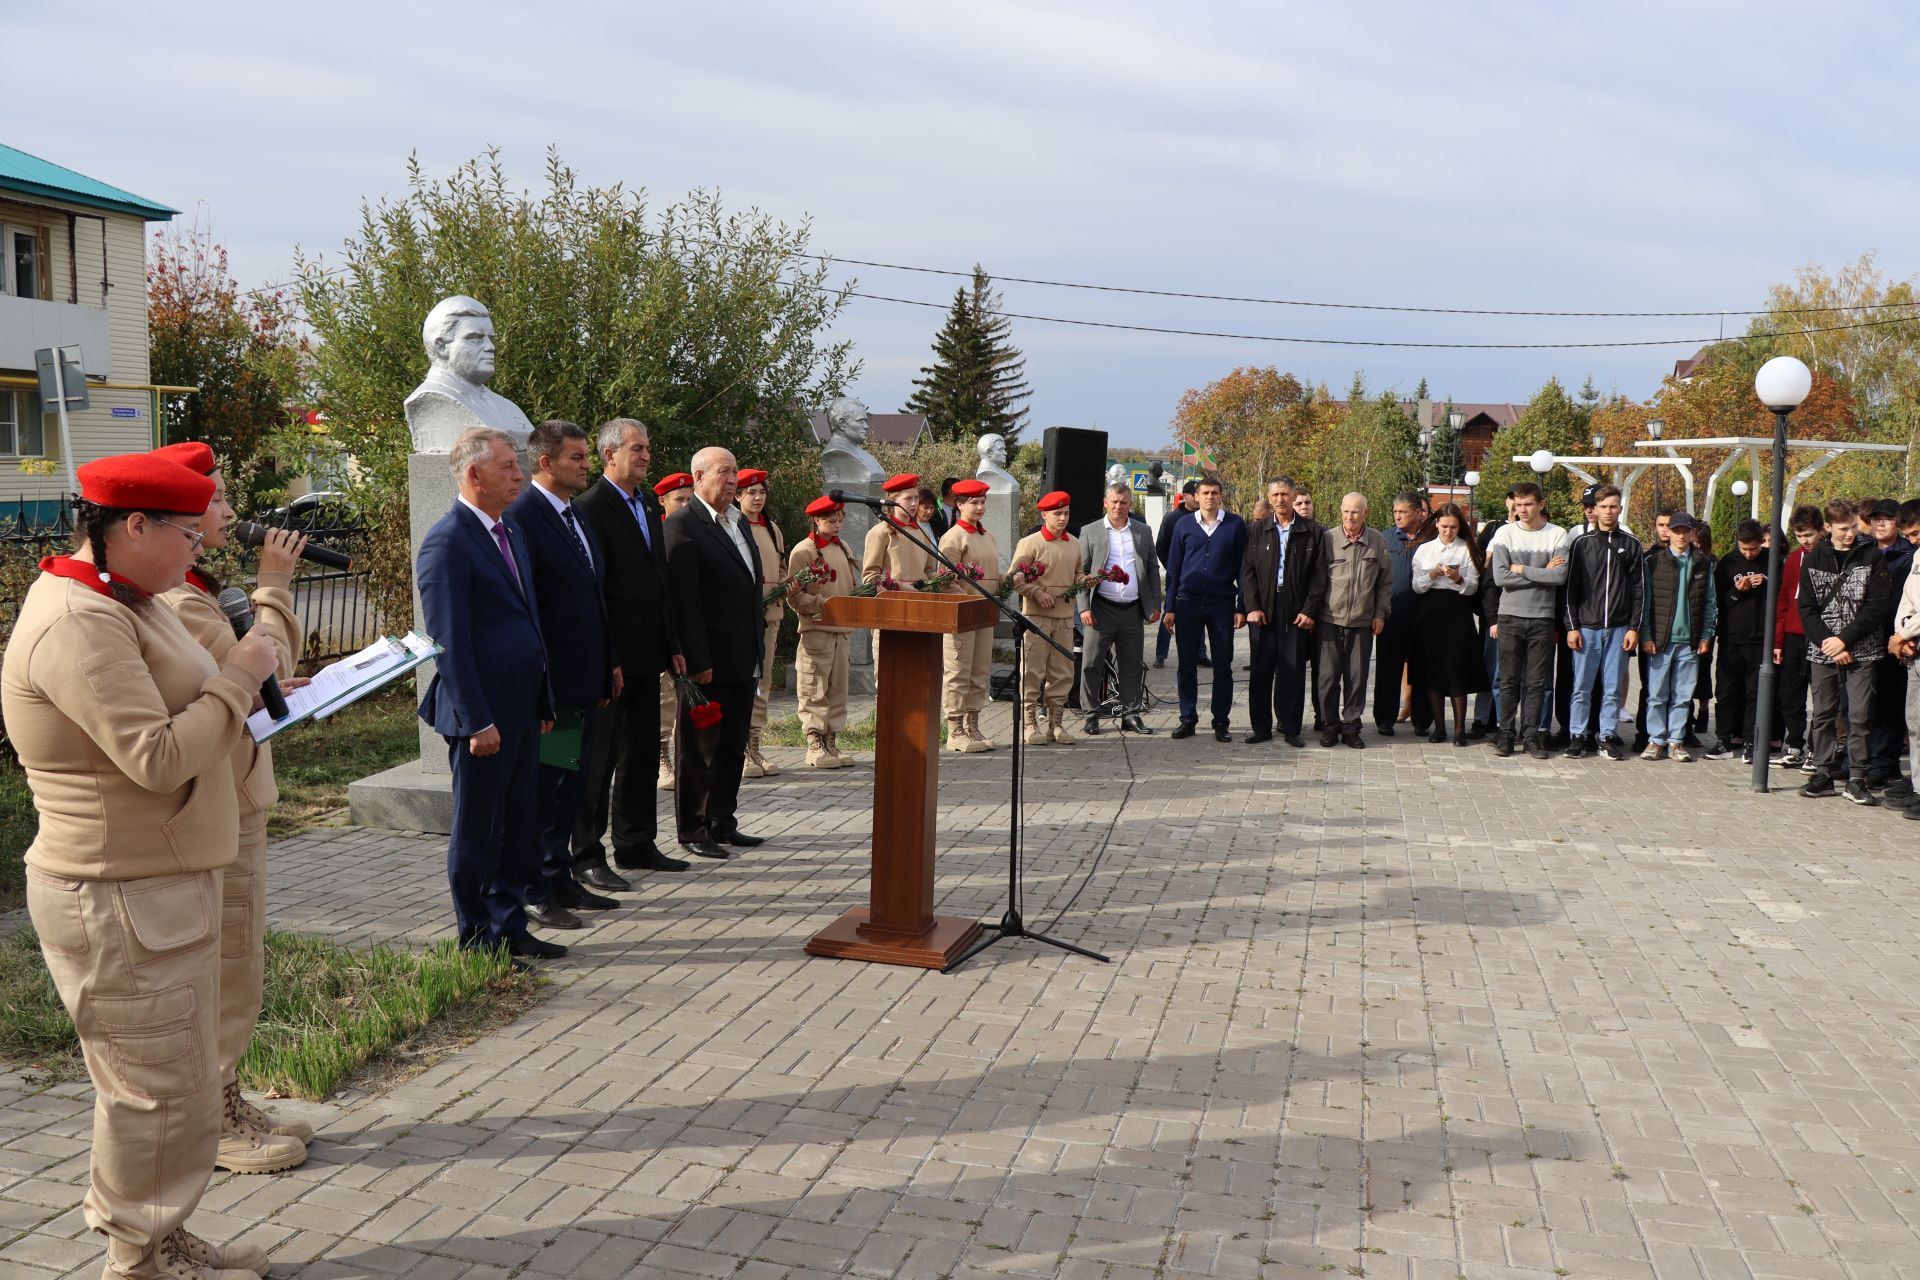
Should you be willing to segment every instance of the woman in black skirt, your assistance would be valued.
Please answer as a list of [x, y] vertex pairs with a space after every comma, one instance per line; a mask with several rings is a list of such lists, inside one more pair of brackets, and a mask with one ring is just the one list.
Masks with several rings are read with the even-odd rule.
[[1476, 620], [1479, 608], [1479, 588], [1486, 571], [1478, 542], [1466, 532], [1466, 516], [1456, 504], [1447, 504], [1438, 510], [1429, 525], [1434, 537], [1416, 547], [1412, 563], [1412, 584], [1422, 601], [1415, 623], [1413, 648], [1432, 707], [1433, 725], [1429, 738], [1432, 743], [1445, 742], [1445, 702], [1450, 699], [1454, 708], [1455, 746], [1468, 744], [1466, 721], [1468, 696], [1490, 689]]

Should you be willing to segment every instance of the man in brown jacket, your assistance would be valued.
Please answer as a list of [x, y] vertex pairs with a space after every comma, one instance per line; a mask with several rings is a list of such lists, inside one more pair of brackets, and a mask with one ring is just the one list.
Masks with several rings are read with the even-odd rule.
[[219, 664], [154, 597], [182, 585], [199, 549], [213, 480], [165, 459], [126, 454], [80, 466], [82, 547], [72, 557], [49, 557], [24, 599], [0, 669], [0, 711], [26, 773], [39, 817], [39, 832], [26, 853], [28, 909], [51, 977], [74, 1023], [95, 1092], [89, 1187], [80, 1208], [88, 1226], [107, 1237], [107, 1275], [132, 1280], [243, 1280], [266, 1265], [265, 1253], [253, 1246], [216, 1247], [188, 1233], [184, 1225], [208, 1186], [220, 1137], [222, 1090], [218, 1071], [223, 873], [236, 857], [240, 817], [231, 764], [262, 681], [277, 667], [275, 643], [263, 628], [236, 642]]
[[1329, 748], [1342, 741], [1350, 748], [1364, 747], [1360, 729], [1373, 638], [1383, 631], [1389, 614], [1392, 583], [1391, 558], [1383, 536], [1367, 527], [1369, 503], [1365, 496], [1355, 491], [1342, 497], [1339, 525], [1324, 532], [1321, 558], [1306, 611], [1314, 620], [1320, 658], [1318, 701], [1328, 720], [1319, 744]]

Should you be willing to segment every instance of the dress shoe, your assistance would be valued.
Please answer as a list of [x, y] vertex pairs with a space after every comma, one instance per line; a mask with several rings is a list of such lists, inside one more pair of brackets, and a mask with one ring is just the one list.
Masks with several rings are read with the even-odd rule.
[[1126, 732], [1144, 736], [1151, 736], [1155, 731], [1146, 725], [1142, 716], [1136, 713], [1127, 715], [1122, 718], [1122, 728]]
[[631, 882], [616, 874], [603, 864], [595, 863], [575, 868], [575, 878], [581, 885], [610, 892], [626, 892], [632, 889]]
[[1100, 717], [1096, 715], [1088, 715], [1083, 724], [1083, 733], [1089, 736], [1099, 736], [1104, 732], [1100, 721]]
[[655, 843], [650, 841], [644, 845], [628, 849], [615, 849], [613, 856], [614, 865], [622, 870], [684, 871], [688, 865], [686, 861], [667, 855], [660, 851]]
[[736, 829], [725, 835], [718, 838], [716, 842], [742, 848], [758, 847], [766, 843], [765, 838], [749, 835]]
[[1362, 749], [1366, 745], [1360, 733], [1356, 730], [1342, 734], [1342, 740], [1347, 747], [1354, 749]]
[[1304, 738], [1298, 734], [1285, 734], [1284, 740], [1288, 746], [1298, 749], [1304, 748], [1305, 744]]
[[1327, 728], [1320, 733], [1319, 744], [1322, 748], [1331, 748], [1338, 745], [1340, 738], [1339, 731]]
[[585, 922], [565, 907], [556, 902], [535, 903], [525, 906], [526, 917], [532, 923], [544, 928], [567, 930], [577, 930], [585, 927]]
[[555, 885], [554, 900], [560, 905], [571, 910], [607, 910], [616, 908], [621, 905], [617, 899], [593, 892], [575, 878], [564, 878]]
[[1379, 736], [1387, 737], [1391, 737], [1395, 736], [1395, 726], [1391, 724], [1377, 724], [1376, 729]]
[[507, 947], [509, 956], [522, 959], [557, 959], [566, 956], [569, 950], [564, 946], [539, 939], [528, 933], [523, 933], [508, 940]]
[[727, 860], [733, 857], [732, 853], [717, 843], [709, 841], [684, 841], [681, 846], [699, 857], [720, 860]]
[[1227, 743], [1232, 741], [1232, 737], [1229, 729], [1226, 725], [1216, 725], [1214, 729], [1214, 736], [1217, 742]]
[[1250, 745], [1270, 742], [1273, 736], [1271, 732], [1253, 732], [1244, 738], [1243, 742]]
[[1193, 737], [1196, 733], [1197, 721], [1182, 720], [1170, 736], [1175, 739], [1184, 739]]

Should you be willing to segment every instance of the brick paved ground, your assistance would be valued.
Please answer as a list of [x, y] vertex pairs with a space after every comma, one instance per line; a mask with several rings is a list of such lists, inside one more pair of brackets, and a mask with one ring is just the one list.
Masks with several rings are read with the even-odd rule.
[[[650, 879], [552, 970], [561, 987], [532, 1014], [391, 1092], [326, 1109], [313, 1162], [290, 1176], [217, 1181], [195, 1225], [271, 1247], [277, 1276], [672, 1276], [1457, 1277], [1885, 1277], [1920, 1274], [1920, 978], [1913, 828], [1888, 812], [1749, 793], [1738, 765], [1495, 761], [1489, 751], [1372, 740], [1363, 752], [1169, 741], [1158, 737], [1038, 750], [1029, 791], [1030, 915], [1044, 923], [1085, 883], [1058, 931], [1116, 957], [1100, 966], [1029, 944], [1004, 944], [953, 976], [803, 957], [803, 938], [862, 894], [868, 768], [747, 784], [751, 829], [774, 841], [729, 865]], [[361, 940], [448, 932], [440, 840], [337, 829], [276, 845], [271, 908], [278, 925]], [[99, 1251], [79, 1222], [89, 1095], [0, 1077], [0, 1226], [22, 1233], [0, 1250], [0, 1272], [18, 1277], [93, 1276]], [[943, 758], [943, 910], [997, 914], [1006, 754]]]

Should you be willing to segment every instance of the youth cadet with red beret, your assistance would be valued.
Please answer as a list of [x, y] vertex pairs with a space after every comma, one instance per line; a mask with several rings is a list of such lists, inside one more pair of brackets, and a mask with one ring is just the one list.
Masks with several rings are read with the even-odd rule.
[[826, 624], [819, 619], [826, 599], [851, 594], [858, 582], [858, 570], [850, 553], [838, 535], [844, 520], [844, 505], [822, 495], [805, 509], [811, 524], [810, 535], [793, 548], [786, 563], [789, 576], [817, 566], [824, 568], [826, 579], [792, 589], [786, 599], [798, 618], [798, 648], [795, 665], [798, 711], [807, 740], [807, 767], [829, 769], [845, 767], [851, 762], [837, 751], [837, 736], [846, 724], [851, 630]]
[[[992, 627], [944, 636], [944, 708], [948, 726], [948, 750], [958, 752], [992, 751], [995, 744], [983, 734], [978, 719], [986, 704], [994, 632]], [[994, 536], [983, 527], [987, 485], [975, 478], [954, 482], [950, 491], [958, 512], [954, 523], [939, 540], [939, 549], [954, 565], [978, 567], [981, 587], [996, 592], [1002, 577], [1000, 555]], [[957, 589], [971, 595], [971, 589], [959, 585]]]

